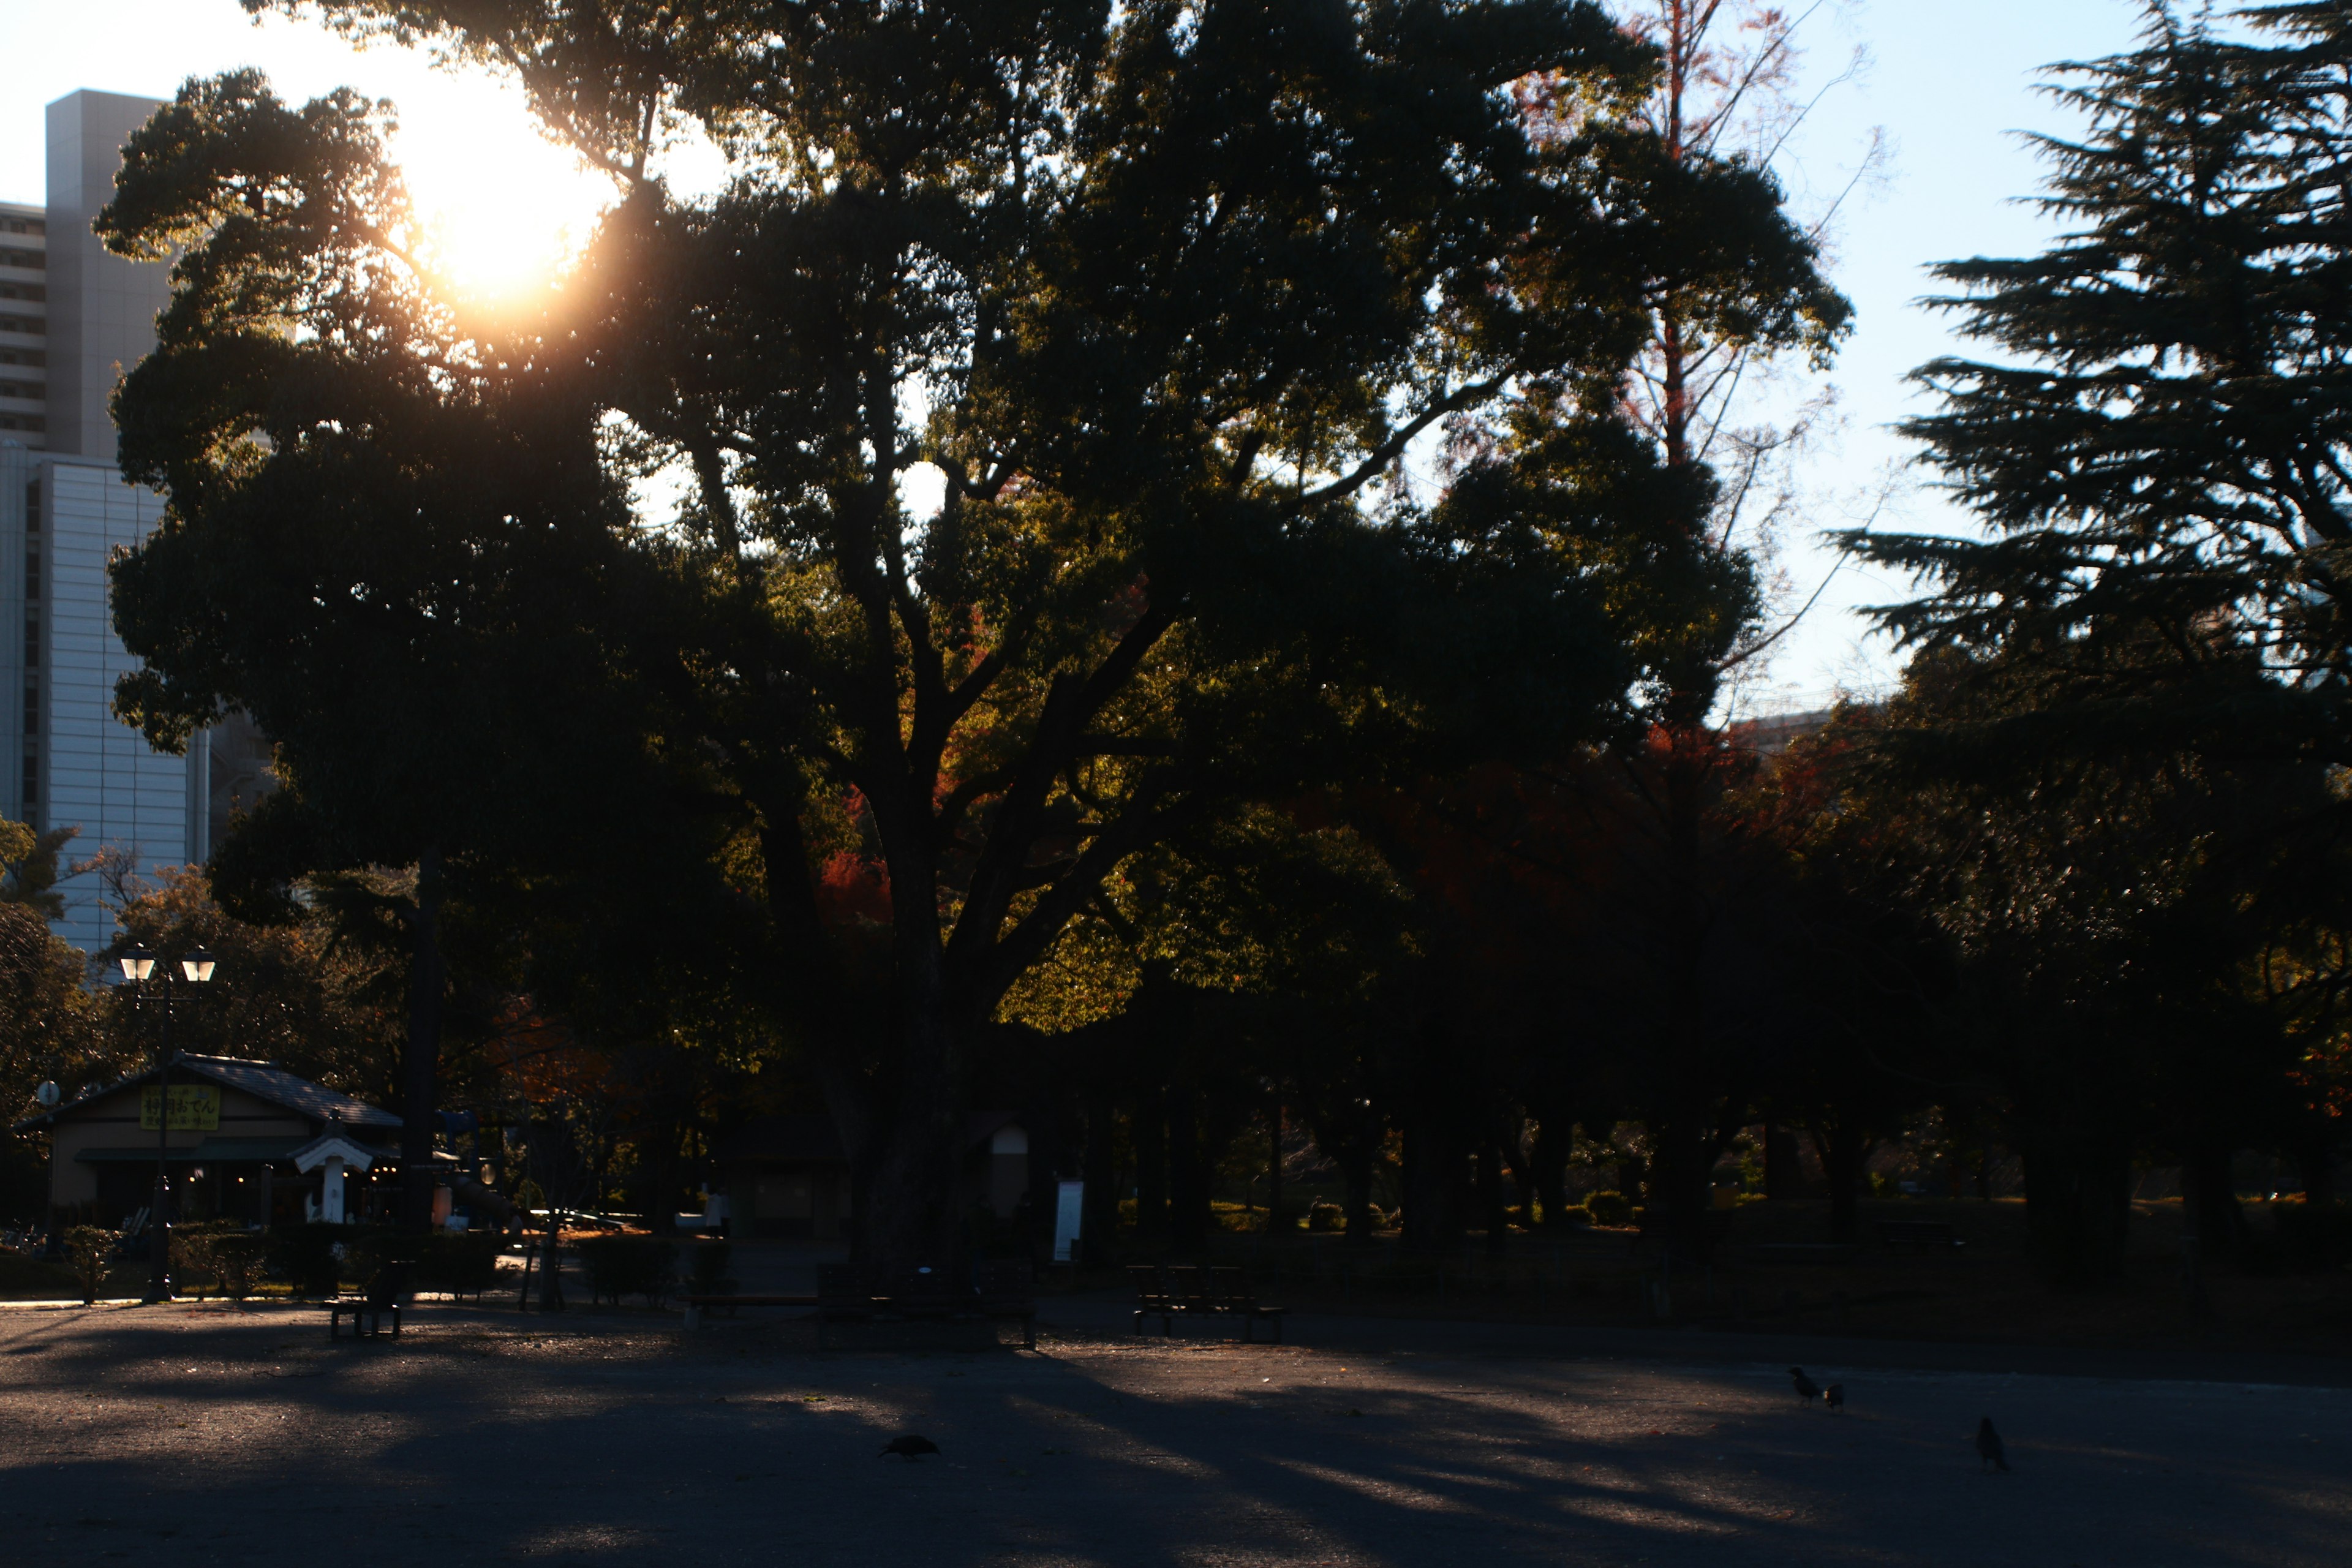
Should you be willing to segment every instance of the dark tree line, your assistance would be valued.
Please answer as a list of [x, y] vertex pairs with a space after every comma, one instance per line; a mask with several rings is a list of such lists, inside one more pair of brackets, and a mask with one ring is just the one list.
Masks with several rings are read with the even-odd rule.
[[[2086, 135], [2047, 146], [2067, 236], [2045, 257], [1945, 268], [1968, 329], [2006, 360], [1928, 366], [1944, 408], [1912, 427], [1988, 531], [1848, 541], [1924, 586], [1885, 620], [1916, 650], [1902, 694], [1765, 759], [1717, 720], [1725, 676], [1761, 645], [1765, 599], [1732, 528], [1755, 468], [1713, 462], [1706, 386], [1759, 356], [1830, 353], [1848, 317], [1775, 182], [1685, 96], [1710, 66], [1680, 6], [1655, 47], [1582, 0], [1057, 5], [1045, 0], [537, 7], [334, 0], [315, 8], [352, 36], [419, 37], [516, 77], [547, 126], [614, 177], [617, 198], [577, 267], [532, 308], [485, 316], [442, 288], [370, 106], [347, 93], [289, 107], [252, 72], [190, 83], [136, 139], [101, 233], [125, 255], [178, 257], [159, 344], [117, 396], [125, 473], [170, 494], [164, 525], [114, 571], [126, 715], [163, 745], [236, 708], [277, 741], [281, 789], [240, 824], [180, 913], [363, 950], [368, 1084], [425, 1128], [455, 1094], [513, 1106], [542, 1173], [670, 1213], [720, 1133], [756, 1110], [823, 1108], [850, 1154], [858, 1246], [902, 1263], [975, 1246], [960, 1138], [974, 1107], [1024, 1107], [1039, 1173], [1086, 1174], [1098, 1236], [1128, 1188], [1143, 1240], [1201, 1246], [1222, 1164], [1297, 1126], [1340, 1169], [1354, 1235], [1392, 1171], [1410, 1246], [1437, 1252], [1565, 1216], [1573, 1141], [1608, 1144], [1665, 1247], [1705, 1254], [1715, 1173], [1744, 1127], [1811, 1142], [1846, 1235], [1870, 1149], [1922, 1117], [2022, 1156], [2039, 1252], [2054, 1279], [2113, 1268], [2135, 1160], [2180, 1164], [2205, 1235], [2232, 1234], [2231, 1154], [2277, 1149], [2326, 1196], [2341, 1107], [2342, 633], [2345, 18], [2334, 6], [2267, 7], [2230, 38], [2152, 6], [2143, 47], [2065, 78]], [[690, 126], [729, 150], [733, 183], [706, 201], [663, 184], [660, 149]], [[641, 516], [631, 485], [657, 471], [686, 481], [676, 516]], [[937, 511], [909, 510], [904, 481], [926, 464], [944, 485]], [[1403, 476], [1443, 437], [1435, 493]]]

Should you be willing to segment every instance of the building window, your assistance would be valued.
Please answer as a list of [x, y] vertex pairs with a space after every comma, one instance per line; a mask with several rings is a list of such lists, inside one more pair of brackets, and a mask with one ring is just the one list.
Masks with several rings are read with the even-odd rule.
[[42, 595], [42, 559], [38, 552], [28, 547], [26, 556], [26, 584], [25, 595], [28, 602], [39, 599]]
[[38, 710], [39, 694], [37, 686], [26, 685], [24, 694], [24, 732], [28, 735], [38, 735]]
[[26, 531], [28, 535], [37, 535], [41, 531], [41, 483], [37, 479], [28, 482], [26, 488]]
[[28, 603], [26, 611], [26, 623], [24, 665], [27, 670], [39, 668], [40, 663], [40, 625], [38, 609]]
[[38, 763], [37, 754], [28, 747], [23, 761], [23, 773], [21, 796], [23, 806], [28, 818], [38, 799]]

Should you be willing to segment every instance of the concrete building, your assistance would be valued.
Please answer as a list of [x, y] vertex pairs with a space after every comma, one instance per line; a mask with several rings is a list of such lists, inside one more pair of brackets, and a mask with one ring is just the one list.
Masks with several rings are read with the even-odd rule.
[[[205, 858], [233, 812], [268, 789], [268, 750], [249, 725], [236, 721], [200, 736], [184, 757], [157, 753], [111, 713], [115, 680], [135, 664], [113, 633], [105, 567], [113, 550], [137, 544], [161, 518], [162, 498], [121, 480], [108, 402], [121, 374], [152, 348], [154, 317], [169, 298], [169, 266], [125, 261], [104, 251], [90, 226], [111, 195], [123, 142], [158, 107], [154, 100], [85, 89], [47, 106], [46, 205], [0, 205], [0, 812], [39, 827], [75, 827], [68, 859], [80, 863], [107, 849], [137, 876]], [[105, 945], [115, 930], [100, 874], [88, 870], [59, 883], [68, 906], [59, 932], [89, 952]]]

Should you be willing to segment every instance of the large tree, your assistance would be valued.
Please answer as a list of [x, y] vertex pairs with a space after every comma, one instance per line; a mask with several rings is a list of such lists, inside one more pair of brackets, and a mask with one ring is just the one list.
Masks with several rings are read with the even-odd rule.
[[[2226, 755], [2311, 754], [2337, 763], [2352, 758], [2352, 586], [2344, 554], [2352, 538], [2352, 219], [2342, 173], [2352, 155], [2352, 14], [2338, 5], [2276, 5], [2242, 12], [2236, 30], [2150, 0], [2140, 47], [2107, 59], [2061, 68], [2053, 97], [2086, 121], [2080, 137], [2036, 139], [2053, 173], [2038, 204], [2063, 229], [2042, 256], [1952, 261], [1936, 271], [1959, 292], [1938, 302], [2000, 358], [1944, 357], [1916, 376], [1943, 406], [1906, 426], [1986, 527], [1986, 535], [1853, 534], [1849, 546], [1927, 579], [1933, 594], [1883, 613], [1906, 640], [2002, 651], [2002, 679], [2031, 659], [2051, 677], [2032, 709], [2012, 713], [2001, 743], [2188, 745]], [[2250, 650], [2271, 679], [2239, 679]]]
[[[356, 36], [420, 39], [512, 73], [551, 129], [614, 176], [620, 195], [583, 262], [541, 314], [478, 321], [439, 297], [371, 108], [346, 95], [289, 110], [250, 75], [190, 85], [131, 145], [109, 241], [135, 255], [184, 247], [159, 346], [121, 398], [126, 468], [172, 493], [167, 523], [116, 575], [125, 637], [151, 666], [125, 703], [165, 742], [227, 703], [245, 707], [284, 746], [290, 788], [321, 821], [404, 820], [405, 844], [567, 882], [514, 807], [547, 800], [525, 752], [575, 721], [624, 763], [657, 763], [689, 844], [727, 885], [699, 909], [734, 909], [732, 986], [803, 1045], [853, 1157], [868, 1248], [900, 1262], [958, 1250], [961, 1126], [976, 1055], [1003, 998], [1129, 857], [1247, 801], [1592, 730], [1628, 687], [1623, 635], [1587, 568], [1540, 520], [1417, 508], [1397, 468], [1419, 432], [1540, 383], [1547, 405], [1605, 408], [1642, 340], [1652, 253], [1755, 201], [1752, 170], [1655, 159], [1613, 113], [1645, 82], [1650, 58], [1584, 2], [1103, 4], [504, 4], [333, 0], [316, 8]], [[411, 700], [450, 700], [449, 763], [520, 719], [479, 777], [391, 797], [381, 717], [343, 711], [320, 650], [346, 647]], [[1536, 145], [1504, 88], [1535, 71], [1565, 74], [1597, 109], [1592, 133]], [[715, 199], [685, 201], [658, 176], [662, 146], [692, 123], [729, 151], [735, 178]], [[661, 464], [690, 477], [691, 500], [674, 521], [631, 515], [625, 480]], [[1738, 244], [1706, 252], [1717, 288], [1738, 290], [1748, 258]], [[1580, 454], [1603, 477], [1654, 459], [1604, 441]], [[909, 509], [904, 487], [922, 463], [944, 484], [937, 510]]]

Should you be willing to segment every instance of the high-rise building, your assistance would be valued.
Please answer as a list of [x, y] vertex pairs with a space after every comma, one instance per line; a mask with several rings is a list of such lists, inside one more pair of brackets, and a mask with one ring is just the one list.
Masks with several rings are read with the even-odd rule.
[[[135, 665], [113, 631], [105, 567], [113, 551], [140, 542], [161, 517], [163, 498], [121, 479], [108, 401], [121, 374], [153, 347], [155, 315], [169, 298], [169, 266], [128, 261], [104, 251], [90, 226], [112, 193], [124, 142], [159, 106], [153, 100], [85, 89], [47, 108], [47, 205], [0, 205], [0, 811], [37, 826], [76, 828], [66, 856], [79, 865], [105, 855], [135, 878], [205, 858], [232, 810], [268, 788], [267, 750], [247, 723], [223, 724], [199, 736], [184, 757], [153, 752], [110, 709], [115, 680]], [[105, 873], [91, 868], [60, 881], [68, 908], [59, 932], [89, 952], [104, 945], [115, 931]]]

